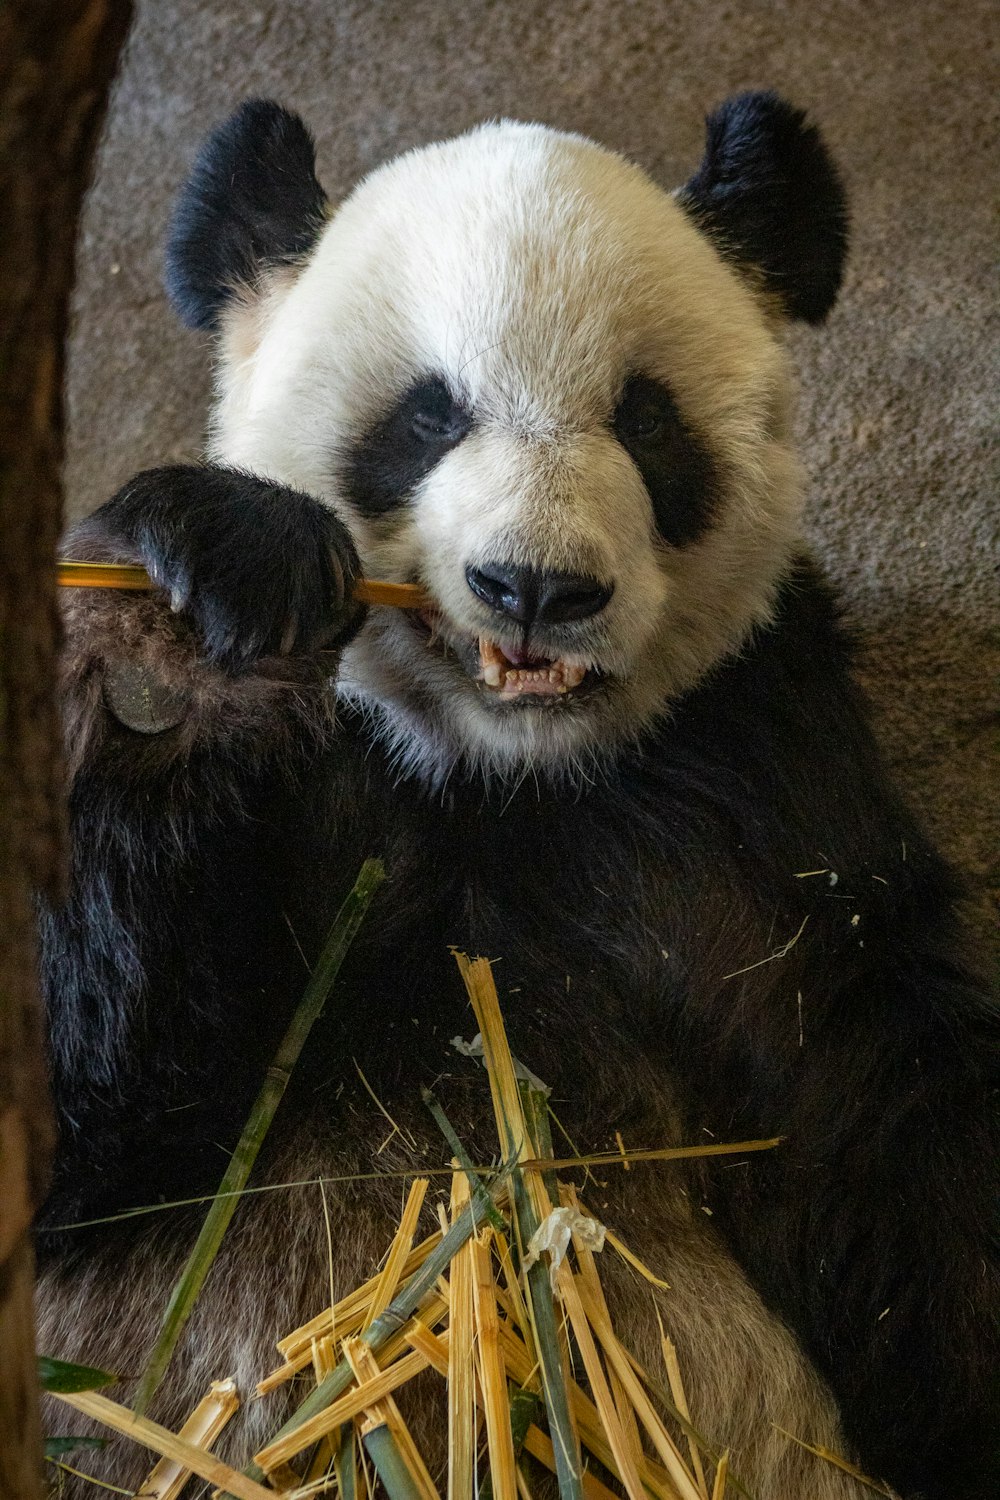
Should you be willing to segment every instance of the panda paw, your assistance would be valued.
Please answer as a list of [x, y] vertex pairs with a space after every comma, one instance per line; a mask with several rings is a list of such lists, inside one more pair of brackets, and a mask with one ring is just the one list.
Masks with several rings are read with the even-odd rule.
[[352, 586], [361, 569], [350, 534], [331, 510], [310, 496], [247, 473], [210, 466], [173, 466], [141, 472], [90, 519], [110, 541], [125, 543], [147, 569], [156, 584], [169, 592], [172, 610], [191, 615], [208, 660], [234, 674], [246, 671], [261, 657], [336, 648], [346, 643], [362, 621], [364, 611], [352, 601]]

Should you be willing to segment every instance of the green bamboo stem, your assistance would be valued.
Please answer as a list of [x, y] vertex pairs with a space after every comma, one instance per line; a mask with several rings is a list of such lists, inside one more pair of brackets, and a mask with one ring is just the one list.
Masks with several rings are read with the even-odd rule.
[[338, 1494], [341, 1500], [356, 1500], [355, 1428], [351, 1421], [342, 1425], [339, 1431], [339, 1436], [334, 1455], [334, 1467]]
[[494, 1206], [481, 1180], [481, 1173], [472, 1162], [439, 1101], [430, 1090], [422, 1088], [422, 1099], [435, 1121], [467, 1178], [472, 1197], [478, 1196], [483, 1200], [486, 1217], [493, 1227], [504, 1233], [508, 1230], [507, 1220]]
[[422, 1494], [403, 1458], [388, 1425], [382, 1424], [364, 1433], [362, 1441], [390, 1500], [423, 1500]]
[[[547, 1263], [539, 1260], [526, 1271], [527, 1306], [532, 1325], [542, 1384], [542, 1391], [553, 1448], [560, 1500], [583, 1500], [582, 1457], [570, 1407], [565, 1375], [558, 1339], [558, 1322]], [[537, 1157], [551, 1156], [552, 1150], [548, 1122], [547, 1096], [521, 1079], [518, 1086], [531, 1148]], [[538, 1221], [521, 1172], [514, 1171], [512, 1183], [514, 1214], [522, 1263], [528, 1243], [538, 1227]], [[554, 1204], [559, 1204], [554, 1174], [550, 1178], [549, 1195]], [[508, 1124], [509, 1141], [513, 1134]]]
[[345, 956], [375, 893], [386, 877], [380, 860], [370, 859], [364, 863], [353, 886], [338, 913], [310, 981], [271, 1062], [248, 1119], [193, 1248], [174, 1287], [162, 1319], [156, 1343], [140, 1381], [134, 1408], [137, 1415], [144, 1414], [164, 1375], [179, 1338], [204, 1284], [289, 1080], [312, 1027], [322, 1011]]
[[[524, 1387], [513, 1388], [509, 1385], [510, 1424], [515, 1463], [521, 1459], [529, 1427], [542, 1417], [543, 1404], [540, 1396]], [[478, 1500], [493, 1500], [492, 1475], [488, 1470], [480, 1485]]]

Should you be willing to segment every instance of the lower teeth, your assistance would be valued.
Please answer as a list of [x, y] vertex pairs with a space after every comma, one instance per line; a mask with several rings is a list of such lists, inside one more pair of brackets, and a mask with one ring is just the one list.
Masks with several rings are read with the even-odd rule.
[[586, 674], [586, 667], [559, 660], [543, 667], [528, 669], [513, 667], [494, 643], [481, 637], [479, 643], [481, 675], [484, 684], [493, 689], [502, 689], [512, 694], [519, 694], [531, 684], [545, 685], [558, 694], [564, 694], [580, 685]]

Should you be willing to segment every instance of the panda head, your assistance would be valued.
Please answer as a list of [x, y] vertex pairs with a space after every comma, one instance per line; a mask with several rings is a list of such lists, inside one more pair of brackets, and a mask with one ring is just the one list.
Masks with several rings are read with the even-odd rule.
[[367, 712], [406, 770], [438, 778], [459, 762], [507, 777], [535, 770], [576, 775], [637, 736], [768, 616], [796, 540], [803, 484], [790, 441], [790, 380], [782, 333], [789, 318], [822, 321], [838, 290], [847, 238], [843, 192], [819, 135], [798, 111], [768, 93], [734, 98], [709, 119], [706, 158], [687, 186], [670, 196], [635, 166], [579, 136], [503, 121], [407, 154], [375, 171], [334, 209], [315, 180], [313, 144], [301, 121], [271, 102], [247, 102], [207, 140], [178, 204], [167, 254], [167, 290], [185, 322], [216, 333], [219, 359], [210, 456], [308, 492], [337, 508], [370, 576], [424, 584], [435, 604], [421, 614], [375, 608], [345, 654], [338, 691]]

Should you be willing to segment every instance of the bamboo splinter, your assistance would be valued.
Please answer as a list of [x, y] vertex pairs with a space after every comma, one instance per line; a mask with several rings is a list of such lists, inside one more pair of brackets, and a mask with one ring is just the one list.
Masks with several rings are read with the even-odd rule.
[[[69, 560], [58, 560], [57, 565], [57, 583], [61, 586], [115, 588], [136, 591], [149, 591], [155, 586], [147, 571], [142, 566]], [[428, 606], [431, 601], [425, 590], [420, 585], [359, 578], [354, 583], [353, 596], [356, 601], [368, 605], [379, 605], [407, 609], [420, 609]]]

